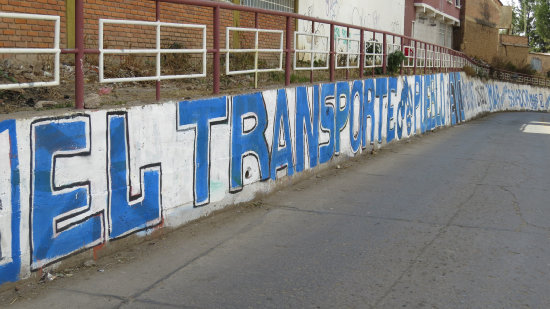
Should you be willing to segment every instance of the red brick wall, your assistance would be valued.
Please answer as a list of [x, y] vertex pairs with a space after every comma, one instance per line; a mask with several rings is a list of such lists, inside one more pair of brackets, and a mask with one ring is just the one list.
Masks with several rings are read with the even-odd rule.
[[500, 34], [500, 40], [502, 44], [510, 44], [519, 45], [528, 46], [528, 38], [524, 36], [508, 35]]
[[[49, 48], [53, 47], [54, 35], [54, 22], [48, 21], [0, 18], [0, 43], [0, 47], [37, 48]], [[65, 1], [61, 0], [37, 0], [31, 1], [9, 0], [2, 0], [0, 3], [0, 11], [35, 14], [57, 15], [61, 17], [61, 42], [66, 42], [65, 11]]]
[[412, 36], [412, 23], [415, 19], [415, 13], [414, 0], [405, 0], [405, 6], [404, 27], [404, 32], [405, 36], [413, 37]]
[[[436, 9], [457, 19], [459, 19], [460, 15], [460, 10], [459, 8], [455, 6], [455, 0], [453, 0], [450, 2], [447, 0], [416, 0], [413, 2], [418, 3], [423, 3], [431, 6]], [[463, 2], [464, 0], [460, 1]]]
[[[100, 18], [109, 19], [127, 19], [132, 20], [155, 21], [155, 2], [146, 0], [84, 0], [85, 33], [85, 48], [98, 48], [98, 27]], [[4, 19], [0, 21], [0, 47], [51, 47], [53, 42], [53, 22], [45, 22], [41, 21]], [[161, 21], [166, 22], [180, 23], [203, 24], [207, 26], [207, 46], [211, 49], [213, 40], [213, 8], [165, 3], [161, 3]], [[148, 48], [155, 46], [155, 27], [121, 26], [105, 26], [106, 35], [104, 35], [105, 47]], [[31, 1], [3, 0], [0, 5], [0, 10], [7, 12], [17, 12], [37, 14], [57, 15], [61, 16], [61, 48], [67, 47], [66, 30], [65, 1], [57, 0], [37, 0]], [[199, 48], [201, 33], [195, 30], [185, 30], [173, 28], [163, 28], [163, 47], [175, 42], [182, 43], [185, 47]], [[260, 28], [285, 30], [285, 17], [259, 15]], [[234, 25], [234, 12], [227, 10], [221, 10], [221, 26], [220, 41], [222, 48], [225, 48], [225, 27]], [[240, 27], [254, 27], [254, 14], [242, 12], [235, 16], [240, 16]], [[267, 38], [261, 43], [261, 47], [272, 48], [279, 43]]]

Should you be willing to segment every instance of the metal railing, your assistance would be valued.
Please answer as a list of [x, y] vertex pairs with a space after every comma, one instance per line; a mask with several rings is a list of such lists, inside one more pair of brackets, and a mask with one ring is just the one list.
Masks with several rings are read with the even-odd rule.
[[[300, 32], [296, 31], [294, 39], [295, 48], [294, 57], [294, 70], [298, 71], [303, 70], [307, 70], [311, 71], [316, 70], [325, 70], [329, 69], [328, 59], [330, 52], [328, 46], [329, 36], [312, 33]], [[300, 55], [304, 56], [300, 60], [309, 58], [309, 66], [302, 66], [298, 65], [298, 59]], [[302, 42], [304, 47], [300, 48], [298, 43], [302, 37]], [[309, 48], [305, 48], [306, 44], [309, 38]], [[319, 59], [325, 59], [324, 61]]]
[[[336, 56], [336, 60], [335, 69], [348, 69], [359, 68], [360, 64], [358, 60], [361, 55], [361, 49], [360, 40], [349, 38], [351, 37], [340, 37], [342, 38], [337, 38], [335, 43], [337, 47]], [[352, 63], [352, 59], [356, 59], [354, 63]], [[342, 64], [341, 58], [345, 59]]]
[[[271, 30], [250, 28], [228, 27], [226, 29], [226, 49], [223, 51], [226, 55], [226, 75], [248, 74], [251, 73], [258, 74], [256, 73], [266, 72], [283, 71], [282, 65], [283, 63], [283, 31], [279, 30]], [[252, 69], [244, 70], [230, 70], [230, 59], [231, 53], [254, 53], [254, 61]], [[234, 49], [230, 48], [230, 33], [233, 32], [250, 32], [254, 33], [254, 48], [236, 48]], [[259, 48], [259, 33], [265, 33], [280, 34], [280, 41], [279, 48], [274, 49], [266, 48]], [[275, 68], [258, 69], [259, 53], [275, 53], [279, 54], [279, 66]]]
[[[392, 52], [401, 51], [406, 57], [401, 66], [401, 74], [405, 70], [410, 74], [458, 71], [467, 65], [480, 73], [496, 79], [519, 83], [550, 87], [550, 79], [497, 70], [476, 61], [457, 51], [402, 35], [334, 21], [315, 18], [292, 13], [268, 10], [236, 5], [224, 2], [197, 0], [148, 0], [155, 2], [155, 22], [144, 21], [99, 19], [99, 31], [98, 49], [86, 49], [84, 45], [84, 0], [75, 0], [75, 49], [59, 49], [60, 16], [37, 15], [0, 12], [0, 17], [15, 18], [42, 19], [55, 21], [54, 48], [43, 49], [0, 48], [0, 54], [50, 53], [55, 55], [55, 68], [54, 81], [6, 84], [0, 85], [0, 89], [10, 89], [59, 85], [59, 54], [75, 54], [75, 104], [77, 109], [84, 108], [84, 80], [83, 59], [86, 54], [99, 54], [99, 82], [156, 81], [156, 99], [160, 100], [160, 84], [162, 80], [188, 78], [207, 78], [207, 56], [212, 55], [212, 94], [219, 94], [220, 90], [221, 62], [220, 57], [225, 54], [225, 75], [244, 74], [254, 74], [256, 83], [258, 74], [263, 72], [284, 71], [286, 86], [290, 85], [292, 71], [310, 70], [310, 82], [314, 81], [314, 71], [329, 70], [329, 81], [334, 82], [336, 78], [335, 69], [344, 69], [348, 79], [350, 70], [357, 70], [361, 79], [369, 69], [374, 77], [379, 69], [384, 75], [387, 70], [388, 57]], [[104, 24], [120, 24], [150, 26], [156, 27], [156, 47], [152, 49], [105, 49], [103, 43], [103, 28]], [[128, 54], [154, 54], [156, 58], [156, 75], [125, 78], [104, 78], [104, 55], [126, 55]], [[192, 23], [185, 24], [161, 22], [161, 3], [197, 6], [212, 9], [212, 25]], [[161, 27], [189, 28], [202, 30], [202, 48], [194, 49], [162, 49], [160, 45]], [[161, 55], [169, 53], [200, 54], [202, 59], [202, 72], [195, 74], [162, 75]], [[221, 10], [254, 13], [254, 28], [240, 28], [221, 25]], [[230, 48], [229, 41], [231, 31], [238, 32], [252, 32], [254, 36], [254, 48], [245, 49]], [[230, 55], [237, 53], [254, 53], [254, 69], [244, 70], [230, 70]], [[283, 29], [260, 29], [259, 14], [279, 17], [284, 19]], [[261, 53], [270, 53], [279, 55], [278, 67], [259, 69], [258, 58]], [[275, 34], [281, 38], [277, 48], [260, 48], [259, 33]], [[311, 33], [295, 31], [294, 26], [297, 20], [311, 22]], [[298, 65], [297, 55], [309, 55], [310, 66]], [[318, 34], [315, 30], [316, 25], [328, 25], [328, 35]], [[301, 36], [311, 40], [309, 48], [298, 45]], [[220, 38], [225, 26], [226, 49], [221, 49]], [[335, 35], [336, 27], [346, 29], [344, 38]], [[206, 38], [209, 30], [213, 32], [210, 46]], [[320, 47], [316, 45], [316, 40], [326, 40], [325, 44]], [[350, 37], [350, 32], [359, 33], [359, 39]]]
[[16, 83], [4, 84], [0, 84], [0, 89], [8, 90], [9, 89], [17, 89], [35, 87], [57, 86], [60, 82], [60, 55], [61, 51], [60, 46], [60, 16], [29, 14], [18, 13], [0, 12], [0, 18], [21, 19], [42, 20], [54, 22], [54, 40], [52, 48], [0, 48], [0, 53], [5, 54], [54, 54], [54, 68], [53, 81], [45, 82], [41, 81], [37, 82]]
[[[172, 23], [125, 20], [100, 19], [99, 24], [99, 83], [106, 83], [148, 81], [156, 81], [172, 79], [193, 78], [206, 77], [207, 60], [206, 62], [207, 52], [206, 25], [184, 24]], [[104, 24], [135, 25], [155, 27], [155, 49], [104, 49]], [[122, 55], [135, 54], [155, 54], [156, 76], [127, 77], [125, 78], [104, 78], [104, 58], [106, 54]], [[202, 29], [202, 49], [186, 49], [182, 48], [176, 49], [161, 49], [161, 27]], [[162, 75], [161, 60], [161, 55], [166, 54], [202, 54], [202, 72], [198, 74], [188, 74]]]

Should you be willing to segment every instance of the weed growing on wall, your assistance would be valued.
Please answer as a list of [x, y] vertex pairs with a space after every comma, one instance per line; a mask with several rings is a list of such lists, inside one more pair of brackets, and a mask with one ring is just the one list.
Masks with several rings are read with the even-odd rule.
[[394, 52], [389, 54], [388, 57], [387, 71], [391, 74], [396, 74], [400, 68], [401, 68], [402, 64], [406, 59], [405, 55], [400, 51], [396, 51]]

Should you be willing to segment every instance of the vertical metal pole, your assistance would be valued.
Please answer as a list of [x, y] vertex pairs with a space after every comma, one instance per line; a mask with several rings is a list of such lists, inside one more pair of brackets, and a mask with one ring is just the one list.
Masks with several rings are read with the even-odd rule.
[[449, 58], [449, 62], [445, 63], [445, 73], [449, 73], [449, 66], [451, 63], [451, 55], [449, 55], [449, 52], [446, 47], [445, 50], [445, 56], [446, 54]]
[[[373, 79], [375, 77], [376, 63], [376, 56], [373, 56], [373, 64], [374, 66], [372, 68], [372, 75]], [[376, 39], [376, 34], [374, 31], [372, 34], [372, 40], [373, 42], [377, 42]], [[376, 43], [372, 43], [374, 44], [373, 47], [374, 54], [376, 54]], [[382, 55], [382, 57], [381, 61], [384, 61], [384, 55]]]
[[[160, 101], [161, 97], [161, 93], [160, 95], [161, 89], [161, 84], [160, 80], [157, 80], [156, 83], [156, 101]], [[159, 22], [160, 22], [160, 2], [159, 0], [155, 0], [156, 10], [156, 21]]]
[[[400, 37], [401, 52], [405, 51], [404, 50], [404, 38], [402, 37]], [[403, 75], [403, 63], [400, 67], [400, 75]], [[394, 35], [393, 42], [395, 45], [395, 37]]]
[[451, 71], [454, 72], [456, 71], [454, 60], [454, 52], [451, 51]]
[[286, 19], [286, 47], [285, 68], [285, 86], [289, 86], [290, 85], [291, 77], [291, 59], [292, 37], [292, 32], [291, 17], [287, 16]]
[[213, 9], [213, 16], [214, 20], [213, 27], [213, 50], [214, 48], [213, 57], [213, 94], [219, 94], [220, 90], [220, 30], [220, 7], [216, 5]]
[[364, 70], [365, 50], [364, 33], [364, 29], [360, 29], [360, 44], [359, 49], [360, 47], [360, 51], [359, 68], [360, 66], [359, 77], [361, 79], [363, 79], [364, 75]]
[[386, 74], [387, 72], [387, 36], [385, 32], [383, 35], [383, 55], [382, 59], [383, 63], [382, 62], [383, 68], [383, 74]]
[[426, 70], [427, 64], [426, 59], [427, 61], [427, 54], [428, 46], [425, 42], [424, 44], [424, 74], [426, 74]]
[[413, 56], [414, 56], [413, 61], [414, 62], [413, 67], [413, 75], [416, 75], [417, 61], [418, 44], [418, 42], [416, 41], [414, 41], [414, 47], [415, 45]]
[[83, 70], [84, 52], [84, 31], [83, 0], [75, 0], [75, 45], [76, 49], [75, 60], [75, 105], [76, 109], [84, 109], [84, 74]]
[[[349, 50], [350, 46], [350, 42], [348, 41], [347, 40], [347, 45], [346, 50], [348, 54], [346, 56], [346, 67], [349, 67], [350, 57]], [[350, 69], [346, 68], [346, 80], [350, 79], [349, 78], [349, 70]], [[347, 28], [347, 38], [351, 37], [350, 36], [350, 30], [348, 26]]]
[[330, 51], [329, 49], [330, 54], [330, 58], [329, 69], [330, 81], [333, 82], [335, 81], [335, 45], [334, 38], [335, 40], [334, 34], [335, 28], [334, 24], [331, 24], [330, 27]]
[[[310, 72], [310, 83], [313, 83], [314, 79], [314, 70], [312, 69]], [[316, 22], [312, 21], [311, 31], [313, 36], [315, 33], [315, 23]], [[310, 62], [311, 60], [311, 65], [313, 68], [314, 63], [314, 55], [315, 54], [311, 53], [311, 57]], [[313, 50], [314, 48], [315, 38], [316, 37], [312, 36], [311, 49]]]
[[[259, 35], [257, 31], [255, 34], [255, 46], [256, 50], [255, 57], [255, 64], [254, 83], [254, 88], [257, 89], [258, 87], [258, 71], [257, 73], [258, 67], [258, 58], [259, 54], [257, 50], [259, 47]], [[255, 12], [255, 28], [258, 29], [259, 27], [259, 16], [258, 12]]]
[[443, 63], [443, 55], [441, 49], [441, 47], [438, 47], [439, 57], [440, 57], [439, 62], [439, 72], [440, 74], [443, 70], [442, 71]]

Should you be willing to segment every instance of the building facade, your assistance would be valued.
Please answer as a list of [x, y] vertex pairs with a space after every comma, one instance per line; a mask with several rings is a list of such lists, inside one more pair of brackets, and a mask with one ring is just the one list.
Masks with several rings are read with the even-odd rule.
[[405, 0], [363, 0], [359, 1], [353, 0], [299, 0], [297, 13], [304, 15], [356, 25], [371, 28], [377, 30], [387, 31], [399, 34], [404, 34], [404, 20], [403, 20], [405, 5]]
[[500, 0], [463, 0], [460, 18], [461, 20], [461, 26], [456, 32], [456, 36], [455, 43], [456, 47], [468, 55], [483, 59], [489, 63], [496, 57], [504, 57], [512, 60], [515, 62], [526, 59], [528, 48], [526, 38], [504, 34], [500, 34], [501, 30], [506, 33], [510, 29], [512, 20], [512, 8], [508, 6], [504, 6]]
[[404, 21], [405, 25], [404, 29], [405, 35], [412, 37], [419, 40], [434, 44], [451, 48], [453, 47], [453, 38], [454, 28], [460, 26], [460, 11], [463, 0], [407, 0], [404, 15]]

